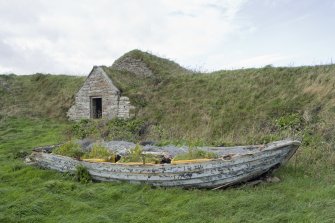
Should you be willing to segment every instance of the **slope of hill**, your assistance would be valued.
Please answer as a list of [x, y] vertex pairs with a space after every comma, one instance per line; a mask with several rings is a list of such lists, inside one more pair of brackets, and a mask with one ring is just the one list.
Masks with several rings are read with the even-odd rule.
[[[200, 140], [216, 144], [249, 143], [266, 141], [280, 137], [302, 134], [300, 130], [314, 127], [322, 122], [322, 130], [317, 130], [326, 137], [331, 137], [335, 132], [334, 127], [335, 121], [332, 117], [335, 113], [335, 65], [287, 68], [283, 67], [276, 68], [268, 67], [257, 69], [247, 69], [227, 71], [219, 71], [208, 74], [193, 74], [171, 61], [137, 50], [127, 53], [115, 62], [117, 63], [127, 58], [134, 58], [141, 61], [152, 73], [148, 75], [141, 75], [113, 66], [104, 68], [114, 82], [136, 107], [136, 118], [146, 121], [146, 139], [175, 139]], [[2, 114], [21, 116], [64, 117], [74, 98], [75, 93], [84, 81], [84, 77], [78, 77], [35, 74], [30, 76], [0, 76], [0, 95], [2, 103], [0, 109]]]
[[[223, 143], [237, 142], [244, 143], [252, 143], [254, 139], [261, 140], [262, 136], [269, 137], [284, 129], [295, 130], [321, 122], [330, 127], [335, 123], [331, 116], [335, 114], [335, 91], [333, 87], [335, 83], [335, 65], [323, 66], [288, 68], [273, 68], [251, 69], [228, 71], [221, 71], [204, 75], [171, 75], [164, 78], [149, 77], [145, 78], [139, 78], [135, 75], [125, 72], [117, 72], [110, 69], [109, 73], [118, 87], [122, 90], [124, 94], [129, 96], [132, 102], [137, 107], [136, 116], [146, 120], [151, 123], [157, 123], [158, 129], [165, 129], [160, 133], [162, 138], [198, 138], [219, 141]], [[333, 131], [326, 133], [332, 135]]]
[[[191, 73], [172, 62], [140, 51], [132, 51], [127, 55], [133, 57], [136, 53], [136, 62], [148, 69], [142, 75], [116, 67], [103, 67], [115, 83], [136, 107], [134, 120], [127, 121], [115, 120], [107, 123], [110, 131], [123, 131], [128, 128], [142, 140], [155, 140], [161, 143], [187, 143], [191, 146], [202, 144], [226, 145], [237, 144], [261, 143], [285, 137], [298, 137], [304, 142], [296, 154], [287, 165], [274, 174], [283, 181], [276, 183], [265, 183], [255, 187], [246, 185], [221, 191], [192, 190], [152, 188], [144, 186], [113, 183], [93, 183], [83, 184], [74, 181], [72, 176], [25, 165], [23, 161], [24, 156], [37, 146], [61, 143], [71, 137], [68, 130], [72, 123], [64, 121], [65, 114], [73, 101], [75, 93], [84, 81], [85, 77], [58, 76], [37, 74], [28, 76], [0, 75], [0, 198], [0, 222], [158, 222], [204, 222], [334, 222], [335, 166], [335, 65], [289, 68], [285, 67], [220, 71], [208, 74]], [[96, 124], [83, 129], [85, 133], [91, 131], [103, 129], [107, 122], [82, 122]], [[136, 123], [145, 123], [141, 128], [141, 134], [134, 128]]]
[[62, 75], [53, 75], [35, 74], [33, 75], [20, 76], [12, 75], [0, 75], [0, 115], [33, 117], [38, 117], [65, 118], [67, 111], [73, 102], [74, 100], [74, 95], [81, 86], [84, 80], [84, 77], [78, 77]]

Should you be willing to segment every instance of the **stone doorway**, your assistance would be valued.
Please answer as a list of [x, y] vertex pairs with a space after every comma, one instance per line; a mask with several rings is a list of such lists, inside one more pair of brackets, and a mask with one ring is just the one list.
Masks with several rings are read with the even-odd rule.
[[102, 98], [100, 97], [91, 97], [91, 118], [97, 119], [102, 117]]

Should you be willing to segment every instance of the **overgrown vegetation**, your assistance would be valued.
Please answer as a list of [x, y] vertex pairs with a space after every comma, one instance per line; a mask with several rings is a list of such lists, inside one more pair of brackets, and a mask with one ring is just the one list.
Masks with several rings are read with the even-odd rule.
[[94, 144], [92, 148], [87, 151], [84, 151], [79, 144], [73, 141], [70, 141], [58, 147], [53, 150], [52, 153], [59, 155], [71, 157], [75, 158], [79, 160], [86, 159], [101, 159], [107, 162], [111, 162], [115, 163], [116, 161], [116, 154], [113, 153], [103, 146], [99, 144]]
[[[271, 140], [289, 137], [303, 137], [306, 130], [312, 128], [320, 123], [327, 123], [327, 136], [335, 133], [331, 126], [335, 124], [331, 117], [335, 112], [335, 106], [333, 98], [335, 94], [335, 65], [290, 68], [282, 67], [266, 67], [259, 69], [245, 69], [229, 71], [220, 71], [208, 74], [199, 74], [186, 72], [173, 62], [136, 50], [127, 54], [143, 61], [154, 71], [154, 75], [150, 77], [141, 77], [131, 73], [114, 70], [108, 67], [103, 68], [121, 90], [124, 95], [129, 96], [132, 103], [136, 106], [135, 119], [125, 124], [121, 119], [109, 124], [102, 122], [83, 121], [73, 128], [74, 135], [79, 138], [90, 137], [135, 141], [147, 140], [162, 141], [195, 141], [201, 139], [205, 144], [222, 145], [250, 144], [267, 142]], [[59, 76], [37, 74], [29, 76], [0, 75], [1, 89], [0, 98], [2, 102], [0, 108], [2, 114], [21, 116], [48, 117], [64, 117], [74, 98], [74, 94], [80, 87], [85, 78], [80, 77]], [[288, 123], [292, 117], [297, 123]], [[323, 134], [319, 129], [317, 134]]]
[[126, 120], [124, 119], [116, 118], [111, 120], [97, 119], [94, 120], [90, 119], [84, 119], [78, 122], [74, 123], [71, 128], [71, 132], [74, 137], [82, 139], [85, 138], [89, 138], [98, 139], [102, 138], [106, 140], [116, 140], [139, 141], [141, 137], [141, 129], [145, 126], [143, 121], [138, 119], [130, 119]]
[[82, 165], [78, 165], [77, 167], [76, 165], [75, 177], [74, 175], [75, 180], [81, 183], [86, 184], [92, 181], [92, 178], [89, 172], [86, 167]]
[[[0, 79], [0, 222], [75, 222], [157, 222], [157, 218], [162, 222], [332, 222], [334, 218], [335, 149], [335, 65], [290, 68], [282, 67], [267, 67], [259, 69], [245, 69], [230, 71], [220, 71], [209, 74], [189, 74], [161, 68], [165, 61], [154, 62], [155, 58], [144, 55], [143, 60], [153, 60], [149, 67], [158, 74], [151, 77], [139, 77], [130, 73], [104, 68], [125, 96], [129, 96], [132, 104], [136, 106], [135, 117], [127, 123], [115, 119], [111, 123], [102, 121], [82, 121], [72, 128], [71, 124], [63, 121], [65, 113], [73, 101], [75, 92], [79, 89], [85, 78], [79, 77], [56, 76], [40, 74], [28, 76], [2, 75]], [[264, 184], [257, 187], [244, 186], [237, 188], [220, 191], [165, 189], [114, 183], [84, 184], [73, 181], [71, 176], [24, 165], [23, 160], [24, 154], [29, 153], [33, 147], [51, 144], [58, 144], [68, 140], [69, 130], [77, 137], [101, 137], [111, 139], [122, 139], [136, 142], [144, 140], [152, 140], [165, 144], [170, 142], [221, 145], [250, 144], [262, 143], [289, 137], [301, 139], [303, 144], [287, 166], [275, 174], [283, 181], [276, 184]], [[58, 118], [49, 120], [44, 117]]]
[[81, 148], [80, 145], [72, 141], [70, 141], [58, 147], [53, 150], [53, 153], [59, 155], [72, 157], [78, 159], [80, 159], [84, 154], [84, 153]]
[[262, 184], [256, 187], [244, 186], [217, 191], [152, 188], [147, 186], [113, 183], [93, 183], [84, 184], [73, 180], [73, 176], [39, 168], [27, 166], [23, 163], [22, 159], [14, 156], [17, 152], [22, 151], [30, 153], [33, 147], [61, 143], [67, 138], [63, 134], [68, 125], [57, 121], [40, 119], [6, 118], [0, 121], [0, 193], [1, 197], [0, 208], [0, 222], [130, 222], [157, 222], [157, 218], [162, 222], [288, 222], [332, 222], [334, 218], [334, 190], [335, 179], [334, 175], [335, 159], [329, 155], [334, 154], [333, 147], [320, 136], [312, 134], [300, 149], [298, 155], [292, 158], [289, 164], [274, 174], [283, 181], [272, 184]]
[[140, 145], [137, 144], [134, 148], [129, 151], [129, 154], [125, 155], [127, 156], [122, 156], [118, 163], [132, 163], [132, 162], [136, 163], [149, 164], [147, 163], [154, 164], [158, 164], [162, 161], [160, 157], [155, 156], [151, 154], [147, 154], [143, 153], [143, 150]]
[[142, 153], [143, 151], [141, 147], [137, 144], [134, 148], [129, 151], [129, 155], [127, 156], [123, 156], [120, 160], [119, 162], [121, 163], [136, 162], [143, 162], [143, 158]]
[[0, 75], [0, 114], [5, 115], [25, 117], [32, 117], [55, 118], [65, 119], [67, 110], [68, 110], [74, 101], [74, 95], [79, 89], [83, 83], [85, 78], [83, 77], [78, 77], [62, 75], [37, 74], [31, 75], [18, 76], [11, 74], [13, 75]]
[[[307, 129], [314, 128], [322, 122], [326, 123], [329, 134], [335, 133], [333, 126], [335, 121], [331, 118], [335, 111], [335, 106], [333, 98], [335, 94], [335, 65], [325, 65], [323, 66], [288, 68], [284, 67], [269, 67], [258, 69], [247, 69], [215, 72], [210, 74], [176, 75], [171, 74], [164, 76], [158, 82], [153, 78], [138, 77], [130, 73], [113, 71], [110, 67], [105, 69], [125, 95], [130, 97], [132, 104], [136, 105], [135, 117], [143, 119], [148, 124], [146, 134], [141, 136], [142, 140], [170, 141], [201, 141], [206, 144], [219, 145], [228, 145], [265, 143], [270, 141], [288, 137], [295, 137], [301, 139]], [[324, 134], [317, 130], [314, 134]]]
[[116, 161], [116, 154], [112, 153], [106, 148], [103, 146], [98, 144], [94, 144], [92, 149], [88, 152], [83, 155], [82, 158], [88, 159], [92, 158], [97, 159], [102, 159], [107, 162], [111, 162], [115, 163]]
[[[117, 154], [113, 153], [106, 148], [102, 145], [98, 143], [93, 144], [93, 147], [89, 149], [86, 149], [86, 153], [80, 146], [80, 145], [72, 141], [70, 141], [53, 150], [54, 154], [66, 156], [75, 158], [79, 160], [93, 161], [97, 162], [104, 161], [102, 162], [123, 163], [134, 163], [132, 162], [147, 164], [159, 164], [163, 162], [164, 157], [158, 154], [157, 155], [143, 152], [143, 150], [139, 144], [138, 144], [133, 148], [129, 150], [127, 154], [122, 156], [121, 159], [117, 157]], [[218, 155], [212, 152], [207, 152], [196, 147], [190, 146], [187, 153], [179, 154], [172, 159], [175, 160], [182, 160], [205, 159], [213, 159], [218, 158]], [[26, 157], [27, 153], [22, 151], [17, 152], [14, 157], [21, 156], [22, 153]]]

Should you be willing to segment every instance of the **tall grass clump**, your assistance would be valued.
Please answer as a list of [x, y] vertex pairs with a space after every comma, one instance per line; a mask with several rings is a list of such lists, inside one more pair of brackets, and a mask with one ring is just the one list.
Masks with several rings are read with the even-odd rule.
[[70, 141], [66, 143], [57, 148], [55, 148], [52, 152], [55, 154], [59, 155], [72, 157], [78, 159], [80, 159], [84, 154], [84, 153], [81, 148], [80, 145], [72, 141]]
[[121, 158], [119, 162], [121, 163], [134, 162], [143, 162], [143, 157], [142, 153], [143, 151], [140, 145], [137, 144], [133, 149], [130, 149], [127, 155], [122, 157]]
[[149, 163], [153, 164], [157, 164], [161, 163], [162, 159], [161, 157], [150, 154], [145, 154], [143, 151], [143, 150], [139, 144], [138, 144], [132, 149], [130, 149], [128, 153], [124, 156], [122, 156], [118, 163], [130, 163], [132, 162], [139, 163], [139, 162], [144, 164]]
[[115, 163], [116, 161], [116, 154], [115, 154], [111, 152], [105, 147], [101, 145], [97, 144], [96, 144], [94, 145], [93, 145], [92, 149], [88, 152], [83, 155], [83, 158], [88, 159], [103, 159], [103, 160]]
[[82, 165], [80, 165], [76, 166], [76, 167], [74, 179], [79, 182], [85, 184], [86, 184], [92, 181], [92, 178], [89, 172], [86, 167]]

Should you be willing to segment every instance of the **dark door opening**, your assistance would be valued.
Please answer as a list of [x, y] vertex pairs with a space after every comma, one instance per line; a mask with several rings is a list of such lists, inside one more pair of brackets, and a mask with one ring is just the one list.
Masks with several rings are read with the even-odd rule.
[[91, 118], [93, 118], [97, 119], [102, 117], [102, 98], [94, 97], [96, 98], [91, 98]]

